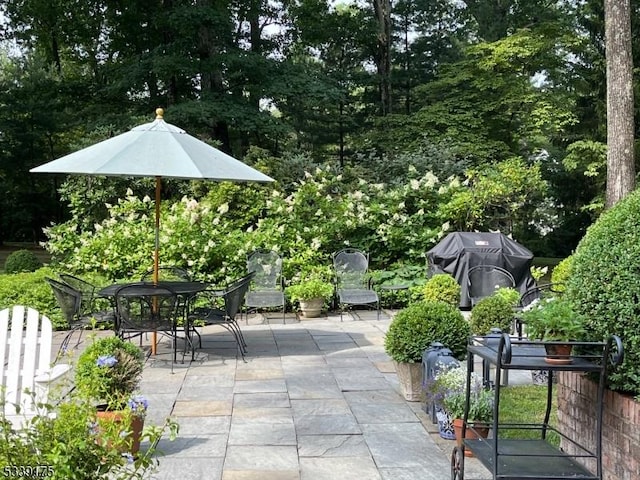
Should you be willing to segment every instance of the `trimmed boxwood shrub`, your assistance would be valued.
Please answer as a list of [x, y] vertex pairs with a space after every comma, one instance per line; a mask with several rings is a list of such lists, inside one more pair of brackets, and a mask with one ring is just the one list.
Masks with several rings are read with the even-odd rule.
[[44, 267], [34, 272], [30, 272], [0, 275], [0, 309], [9, 308], [15, 305], [24, 305], [35, 309], [48, 317], [52, 322], [55, 328], [61, 328], [67, 325], [59, 308], [50, 286], [46, 282], [43, 278], [55, 276], [53, 270], [48, 267]]
[[636, 191], [605, 212], [588, 230], [576, 249], [571, 262], [571, 273], [567, 280], [565, 296], [573, 303], [578, 311], [586, 316], [585, 327], [589, 338], [599, 342], [612, 334], [620, 336], [623, 342], [625, 358], [624, 363], [609, 376], [609, 387], [614, 390], [636, 394], [640, 393], [640, 322], [640, 191]]
[[37, 257], [32, 251], [24, 249], [15, 251], [8, 255], [4, 267], [5, 273], [11, 274], [12, 273], [31, 272], [35, 271], [43, 266], [42, 262]]
[[423, 352], [431, 343], [436, 341], [440, 342], [451, 350], [456, 358], [463, 358], [466, 354], [466, 347], [470, 331], [469, 324], [463, 317], [458, 308], [443, 302], [431, 301], [422, 301], [410, 305], [396, 314], [391, 323], [385, 338], [385, 349], [389, 356], [397, 362], [403, 362], [414, 363], [421, 362]]
[[424, 299], [428, 301], [441, 301], [456, 307], [459, 307], [461, 292], [461, 288], [457, 281], [449, 274], [435, 274], [428, 280], [423, 289]]
[[489, 333], [492, 328], [498, 328], [505, 332], [510, 332], [512, 327], [514, 315], [513, 306], [507, 295], [496, 294], [482, 299], [471, 310], [470, 322], [473, 333], [477, 335], [485, 335]]

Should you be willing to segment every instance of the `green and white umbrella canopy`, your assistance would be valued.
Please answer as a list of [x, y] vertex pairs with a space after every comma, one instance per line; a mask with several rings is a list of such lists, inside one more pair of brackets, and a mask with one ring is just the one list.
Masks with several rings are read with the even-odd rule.
[[163, 109], [156, 109], [156, 121], [135, 127], [129, 131], [32, 169], [32, 173], [55, 173], [128, 177], [156, 177], [156, 183], [156, 229], [154, 267], [156, 282], [159, 264], [159, 229], [161, 178], [194, 179], [204, 179], [218, 181], [247, 182], [272, 182], [273, 179], [238, 160], [188, 134], [184, 130], [163, 121]]

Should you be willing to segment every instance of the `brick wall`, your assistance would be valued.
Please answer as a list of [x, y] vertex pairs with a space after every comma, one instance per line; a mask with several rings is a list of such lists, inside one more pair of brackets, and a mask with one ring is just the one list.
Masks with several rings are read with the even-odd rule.
[[[602, 430], [602, 444], [603, 476], [604, 480], [640, 480], [640, 403], [634, 401], [633, 397], [605, 390]], [[561, 372], [558, 376], [558, 419], [560, 431], [595, 453], [595, 448], [597, 384], [578, 372]], [[568, 442], [562, 441], [561, 448], [569, 454], [583, 453]], [[595, 475], [596, 471], [595, 460], [587, 460], [586, 465]]]

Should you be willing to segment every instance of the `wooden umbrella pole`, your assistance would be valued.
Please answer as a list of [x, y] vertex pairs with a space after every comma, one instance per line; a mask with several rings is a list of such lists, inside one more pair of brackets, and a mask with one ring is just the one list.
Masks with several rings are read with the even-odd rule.
[[[159, 246], [160, 213], [161, 193], [161, 177], [156, 176], [155, 201], [155, 238], [154, 261], [153, 281], [156, 286], [159, 280]], [[157, 336], [157, 332], [152, 332], [152, 338], [151, 351], [152, 355], [156, 355]]]

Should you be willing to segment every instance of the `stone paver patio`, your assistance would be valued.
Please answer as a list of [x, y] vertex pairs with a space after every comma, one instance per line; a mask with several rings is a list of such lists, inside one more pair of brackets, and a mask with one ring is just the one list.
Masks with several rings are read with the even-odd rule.
[[[172, 374], [168, 342], [161, 342], [157, 355], [148, 358], [140, 390], [149, 400], [148, 422], [162, 424], [166, 416], [173, 415], [180, 425], [179, 437], [175, 441], [161, 440], [159, 447], [164, 454], [153, 479], [266, 480], [442, 480], [450, 478], [450, 454], [455, 442], [440, 439], [421, 403], [405, 401], [400, 394], [394, 366], [384, 351], [384, 335], [392, 317], [384, 312], [377, 321], [375, 312], [358, 311], [340, 321], [339, 314], [299, 322], [292, 314], [284, 325], [278, 313], [268, 319], [261, 315], [250, 316], [246, 326], [244, 318], [241, 324], [248, 346], [246, 361], [236, 357], [236, 346], [230, 334], [216, 326], [202, 330], [202, 348], [197, 351], [195, 361], [174, 364]], [[489, 478], [489, 473], [471, 458], [465, 464], [465, 478]]]

